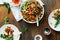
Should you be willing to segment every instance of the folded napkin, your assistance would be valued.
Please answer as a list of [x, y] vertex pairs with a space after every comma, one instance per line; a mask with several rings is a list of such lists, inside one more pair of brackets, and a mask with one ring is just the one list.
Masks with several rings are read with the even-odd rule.
[[22, 19], [22, 15], [20, 11], [20, 6], [15, 6], [11, 3], [9, 3], [13, 14], [16, 20], [16, 21], [20, 21]]
[[[18, 21], [19, 21], [23, 18], [21, 12], [20, 11], [20, 7], [18, 6], [14, 6], [11, 0], [0, 0], [0, 4], [3, 4], [3, 2], [8, 2], [9, 3], [13, 14], [17, 22]], [[40, 0], [36, 0], [39, 1], [40, 4], [43, 5], [44, 5], [42, 1]], [[22, 2], [26, 1], [27, 0], [22, 0]]]

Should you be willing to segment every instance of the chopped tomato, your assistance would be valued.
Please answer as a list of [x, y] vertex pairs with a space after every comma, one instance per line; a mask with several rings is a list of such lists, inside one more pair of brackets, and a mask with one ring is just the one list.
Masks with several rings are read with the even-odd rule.
[[7, 26], [7, 28], [5, 30], [8, 36], [13, 36], [13, 29], [12, 31], [11, 27]]
[[32, 14], [31, 10], [30, 10], [26, 13], [30, 15], [31, 14]]

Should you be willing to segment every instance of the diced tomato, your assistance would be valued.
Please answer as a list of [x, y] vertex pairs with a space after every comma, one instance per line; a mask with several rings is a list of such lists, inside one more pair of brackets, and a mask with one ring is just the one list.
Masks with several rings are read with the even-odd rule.
[[28, 11], [27, 14], [29, 14], [29, 15], [33, 13], [30, 11]]
[[10, 27], [7, 26], [6, 30], [10, 30]]
[[24, 15], [24, 13], [21, 14]]
[[52, 16], [52, 18], [55, 18], [55, 16]]
[[7, 26], [6, 30], [5, 28], [7, 35], [8, 36], [13, 36], [13, 32], [15, 32], [10, 28], [12, 27]]
[[33, 11], [36, 9], [34, 8], [30, 9]]

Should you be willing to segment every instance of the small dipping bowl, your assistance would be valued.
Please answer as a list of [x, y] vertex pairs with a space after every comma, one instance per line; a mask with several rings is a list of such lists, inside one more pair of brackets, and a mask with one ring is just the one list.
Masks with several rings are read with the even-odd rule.
[[21, 4], [21, 0], [12, 0], [13, 5], [15, 6], [19, 6]]
[[34, 40], [42, 40], [42, 36], [40, 35], [35, 35]]
[[51, 29], [47, 28], [46, 28], [43, 30], [45, 35], [50, 35], [51, 33]]

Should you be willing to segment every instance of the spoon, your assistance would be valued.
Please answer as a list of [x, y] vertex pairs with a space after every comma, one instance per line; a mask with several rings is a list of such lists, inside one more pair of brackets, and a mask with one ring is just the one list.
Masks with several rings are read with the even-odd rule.
[[36, 17], [37, 27], [39, 26], [39, 22], [37, 14]]

